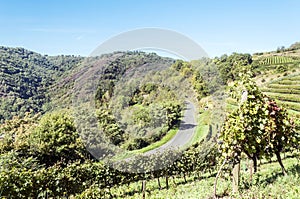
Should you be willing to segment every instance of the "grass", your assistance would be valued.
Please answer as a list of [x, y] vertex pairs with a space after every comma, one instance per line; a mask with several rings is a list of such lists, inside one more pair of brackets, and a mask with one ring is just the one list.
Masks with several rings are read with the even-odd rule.
[[176, 134], [178, 130], [178, 128], [173, 129], [169, 130], [167, 134], [160, 140], [156, 142], [149, 145], [148, 146], [138, 150], [131, 151], [131, 153], [135, 154], [144, 153], [148, 151], [152, 150], [161, 146], [171, 140]]
[[238, 106], [236, 105], [231, 104], [227, 103], [226, 106], [226, 112], [230, 113], [238, 108]]
[[[219, 198], [256, 199], [270, 198], [274, 199], [287, 198], [299, 198], [300, 194], [300, 188], [299, 184], [300, 180], [300, 168], [299, 161], [295, 158], [288, 158], [283, 160], [283, 162], [288, 172], [288, 176], [283, 176], [279, 165], [277, 162], [267, 163], [260, 165], [258, 172], [253, 175], [253, 180], [249, 181], [249, 172], [244, 170], [242, 166], [240, 180], [240, 189], [238, 194], [232, 194], [231, 183], [231, 179], [223, 177], [219, 179], [217, 189], [217, 194]], [[187, 182], [180, 176], [175, 176], [175, 179], [169, 178], [169, 189], [166, 189], [165, 179], [160, 178], [161, 186], [160, 190], [156, 179], [150, 180], [146, 182], [146, 199], [177, 199], [212, 198], [215, 177], [215, 173], [211, 174], [205, 173], [198, 178], [196, 174], [192, 174], [187, 177]], [[142, 181], [131, 183], [130, 184], [112, 188], [110, 191], [113, 195], [114, 198], [142, 198], [141, 187]], [[241, 165], [244, 165], [248, 162], [244, 160]]]
[[264, 92], [266, 95], [271, 97], [275, 99], [282, 100], [280, 101], [295, 102], [300, 103], [300, 100], [299, 95], [295, 94], [288, 94], [278, 93]]
[[291, 80], [300, 81], [300, 76], [298, 75], [296, 76], [288, 78]]
[[267, 87], [269, 88], [262, 88], [261, 90], [264, 92], [278, 93], [289, 94], [298, 94], [298, 95], [300, 94], [300, 90], [293, 89], [279, 88], [273, 88]]
[[[300, 188], [299, 184], [300, 176], [299, 177], [300, 172], [300, 168], [299, 161], [295, 158], [287, 158], [283, 162], [288, 172], [288, 176], [284, 176], [281, 174], [281, 170], [278, 163], [274, 162], [270, 164], [265, 164], [261, 166], [258, 173], [255, 174], [252, 184], [245, 182], [242, 185], [244, 189], [242, 189], [240, 195], [239, 193], [239, 198], [299, 198], [300, 194]], [[244, 173], [244, 177], [248, 177], [248, 175]]]
[[270, 84], [266, 87], [270, 88], [281, 89], [289, 89], [296, 90], [300, 90], [300, 85], [287, 85], [277, 84], [279, 83], [275, 84], [271, 83], [273, 84]]
[[287, 110], [287, 112], [291, 115], [289, 116], [298, 117], [299, 119], [300, 115], [300, 111], [291, 110]]
[[171, 140], [176, 134], [178, 130], [178, 126], [177, 128], [174, 128], [168, 131], [166, 135], [160, 140], [149, 145], [148, 146], [141, 149], [131, 151], [127, 151], [121, 155], [118, 155], [114, 158], [117, 160], [129, 158], [135, 155], [147, 152], [148, 151], [152, 150], [161, 146]]
[[203, 139], [206, 134], [207, 134], [209, 129], [209, 124], [210, 112], [211, 111], [207, 110], [200, 114], [199, 113], [198, 120], [198, 124], [195, 130], [195, 133], [189, 144], [190, 145], [195, 143], [198, 142]]
[[279, 84], [284, 85], [295, 85], [295, 84], [299, 85], [300, 83], [300, 81], [296, 80], [293, 80], [285, 79], [279, 82], [281, 83]]
[[295, 112], [296, 113], [297, 111], [299, 115], [300, 113], [300, 104], [295, 102], [290, 102], [277, 100], [278, 105], [279, 105], [285, 108]]

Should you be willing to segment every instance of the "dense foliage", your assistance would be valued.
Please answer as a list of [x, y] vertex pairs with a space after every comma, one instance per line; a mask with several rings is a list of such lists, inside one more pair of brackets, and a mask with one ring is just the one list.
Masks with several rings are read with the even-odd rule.
[[224, 55], [219, 58], [217, 58], [214, 60], [217, 65], [220, 72], [221, 78], [225, 84], [226, 83], [229, 81], [233, 81], [239, 79], [239, 74], [242, 70], [243, 67], [247, 66], [251, 66], [252, 62], [253, 62], [252, 57], [250, 54], [246, 54], [234, 53], [230, 55]]
[[297, 149], [300, 139], [300, 135], [295, 130], [295, 126], [293, 120], [288, 116], [287, 111], [281, 108], [272, 100], [263, 94], [258, 88], [253, 81], [250, 80], [248, 76], [244, 76], [239, 83], [234, 86], [239, 89], [239, 92], [233, 92], [234, 97], [240, 100], [241, 90], [246, 90], [248, 93], [247, 97], [244, 102], [242, 101], [240, 106], [228, 116], [226, 121], [222, 129], [220, 137], [222, 141], [221, 149], [225, 158], [236, 163], [240, 162], [242, 152], [246, 154], [248, 158], [252, 160], [254, 164], [254, 171], [257, 171], [257, 160], [263, 157], [269, 159], [274, 155], [276, 155], [278, 161], [282, 168], [283, 173], [286, 173], [282, 163], [280, 153], [287, 150]]
[[178, 121], [181, 115], [182, 103], [179, 99], [179, 96], [177, 91], [180, 80], [172, 71], [168, 70], [169, 66], [173, 63], [173, 59], [160, 57], [155, 54], [148, 54], [141, 52], [128, 52], [126, 53], [116, 53], [117, 57], [97, 68], [92, 61], [93, 69], [95, 73], [100, 73], [96, 80], [98, 83], [95, 98], [100, 129], [108, 140], [113, 144], [129, 150], [139, 149], [161, 139]]
[[58, 107], [69, 107], [71, 103], [72, 93], [72, 87], [76, 79], [88, 68], [92, 65], [100, 65], [104, 72], [99, 81], [99, 99], [102, 96], [100, 90], [105, 90], [122, 76], [127, 69], [149, 65], [154, 65], [158, 68], [168, 66], [173, 62], [172, 59], [159, 57], [155, 54], [149, 54], [141, 52], [118, 52], [88, 59], [80, 56], [65, 56], [67, 55], [51, 56], [43, 55], [21, 48], [0, 47], [0, 94], [1, 98], [0, 103], [0, 122], [2, 123], [7, 119], [11, 119], [13, 115], [24, 116], [26, 112], [32, 111], [33, 113], [44, 112], [55, 109]]
[[218, 70], [218, 66], [215, 64], [213, 60], [205, 58], [204, 58], [200, 60], [196, 60], [189, 62], [185, 62], [181, 60], [177, 60], [172, 66], [172, 68], [179, 72], [181, 75], [189, 81], [196, 95], [197, 100], [199, 101], [203, 98], [213, 94], [215, 92], [221, 88], [219, 87], [225, 84], [222, 80], [220, 71]]
[[[43, 116], [38, 123], [35, 118], [27, 117], [23, 119], [15, 118], [0, 126], [0, 132], [4, 135], [4, 139], [1, 143], [0, 170], [0, 188], [1, 196], [13, 198], [68, 196], [82, 193], [83, 195], [87, 193], [89, 189], [99, 188], [101, 191], [100, 195], [106, 193], [105, 188], [115, 187], [114, 186], [144, 179], [151, 179], [163, 177], [169, 177], [175, 175], [184, 176], [191, 172], [202, 172], [205, 170], [211, 170], [216, 164], [215, 160], [218, 153], [213, 142], [195, 144], [188, 149], [174, 162], [172, 161], [168, 167], [144, 173], [140, 173], [122, 172], [100, 162], [96, 162], [84, 152], [82, 143], [81, 143], [77, 133], [72, 119], [67, 112], [57, 112]], [[150, 166], [156, 162], [161, 160], [168, 161], [172, 159], [172, 153], [168, 152], [151, 157], [139, 156], [133, 160], [120, 163], [129, 168], [141, 161], [145, 161], [149, 163], [144, 166]], [[30, 124], [31, 128], [25, 128]], [[20, 135], [25, 135], [22, 139]]]
[[[139, 186], [136, 191], [145, 193], [146, 182], [155, 182], [157, 188], [151, 187], [152, 191], [160, 191], [163, 184], [168, 190], [170, 179], [179, 186], [197, 178], [198, 179], [214, 176], [219, 165], [218, 160], [225, 158], [227, 162], [235, 164], [244, 161], [242, 153], [252, 160], [256, 171], [258, 160], [265, 158], [269, 161], [275, 154], [284, 174], [286, 169], [281, 160], [281, 153], [299, 149], [299, 121], [291, 119], [285, 109], [262, 93], [251, 79], [241, 77], [238, 73], [245, 73], [245, 68], [253, 70], [257, 64], [276, 64], [276, 71], [285, 73], [288, 68], [286, 64], [292, 59], [279, 57], [275, 58], [266, 58], [264, 63], [257, 59], [254, 64], [251, 55], [235, 53], [231, 55], [213, 59], [207, 58], [190, 62], [159, 57], [155, 54], [139, 52], [117, 52], [97, 57], [53, 56], [42, 55], [20, 48], [12, 48], [0, 47], [0, 97], [0, 197], [13, 198], [50, 198], [54, 197], [103, 198], [124, 197], [118, 191], [119, 187], [125, 187], [127, 196], [131, 196], [135, 193], [129, 185], [142, 182], [142, 191]], [[231, 93], [239, 105], [241, 90], [248, 90], [247, 100], [234, 109], [228, 116], [222, 129], [218, 148], [215, 135], [219, 128], [211, 121], [220, 119], [214, 115], [208, 116], [216, 118], [199, 118], [207, 121], [208, 131], [206, 138], [189, 146], [182, 151], [173, 150], [149, 156], [141, 154], [122, 161], [110, 159], [105, 162], [97, 160], [88, 153], [76, 127], [71, 109], [67, 109], [51, 112], [49, 110], [71, 107], [74, 82], [94, 65], [100, 71], [91, 71], [100, 74], [95, 80], [97, 84], [95, 96], [98, 127], [102, 130], [111, 143], [128, 150], [140, 149], [163, 138], [170, 130], [178, 125], [182, 114], [184, 99], [189, 98], [199, 102], [204, 98], [208, 98], [229, 82], [239, 80], [235, 85], [237, 89]], [[296, 104], [299, 87], [295, 84], [300, 78], [296, 76], [271, 83], [269, 88], [282, 90], [276, 97], [296, 110], [300, 110]], [[206, 109], [217, 108], [215, 99], [213, 107], [205, 105]], [[258, 174], [255, 183], [259, 184], [262, 180]], [[212, 187], [212, 182], [205, 181], [206, 186]], [[252, 186], [245, 181], [241, 186]], [[163, 161], [167, 167], [159, 167]], [[139, 172], [129, 172], [134, 168]], [[228, 188], [223, 192], [228, 195]], [[266, 176], [267, 181], [273, 180]], [[299, 169], [295, 172], [298, 177]], [[181, 182], [177, 184], [176, 179]]]
[[291, 45], [288, 49], [289, 50], [296, 50], [300, 49], [300, 42], [295, 42], [295, 43]]
[[0, 123], [7, 119], [11, 119], [14, 115], [24, 116], [25, 113], [31, 110], [35, 113], [43, 111], [43, 105], [49, 102], [50, 98], [49, 91], [50, 86], [54, 85], [57, 80], [59, 80], [62, 75], [68, 71], [76, 67], [82, 59], [81, 57], [69, 56], [46, 56], [21, 48], [16, 48], [0, 47]]

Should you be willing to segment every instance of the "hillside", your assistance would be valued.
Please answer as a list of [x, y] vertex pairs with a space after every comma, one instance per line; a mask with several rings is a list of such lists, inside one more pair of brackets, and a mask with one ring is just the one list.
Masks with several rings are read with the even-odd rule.
[[288, 109], [290, 114], [294, 116], [299, 117], [299, 100], [300, 73], [300, 50], [299, 41], [286, 48], [282, 48], [275, 51], [254, 54], [253, 58], [258, 66], [255, 70], [256, 74], [255, 80], [257, 84], [261, 86], [261, 90], [268, 96], [276, 100], [278, 104]]
[[[208, 58], [189, 62], [161, 57], [153, 53], [135, 52], [117, 52], [96, 57], [58, 56], [46, 56], [20, 48], [1, 47], [1, 91], [0, 158], [0, 196], [5, 198], [52, 197], [89, 198], [214, 198], [214, 183], [217, 178], [216, 195], [221, 198], [299, 198], [299, 150], [300, 136], [299, 132], [300, 100], [300, 60], [297, 54], [290, 55], [298, 50], [298, 44], [284, 50], [285, 54], [276, 51], [253, 55], [237, 53], [226, 55], [212, 59]], [[195, 104], [195, 111], [188, 117], [194, 117], [196, 124], [183, 124], [183, 129], [195, 129], [195, 134], [182, 150], [173, 150], [148, 156], [143, 153], [167, 143], [176, 134], [184, 108], [184, 99]], [[240, 164], [239, 193], [233, 193], [232, 172], [233, 166]], [[95, 106], [92, 112], [80, 112], [88, 110], [90, 104], [84, 99], [92, 99]], [[241, 94], [246, 88], [249, 94], [245, 101], [240, 103]], [[86, 126], [91, 121], [102, 134]], [[121, 156], [112, 156], [119, 148], [121, 152]], [[84, 101], [77, 107], [77, 96]], [[99, 154], [104, 155], [106, 159], [97, 159]], [[24, 114], [30, 109], [34, 111], [30, 114]], [[118, 149], [109, 148], [111, 143]]]
[[[138, 53], [118, 53], [105, 55], [100, 57], [96, 57], [86, 61], [84, 57], [67, 55], [53, 56], [42, 55], [22, 48], [18, 48], [0, 47], [0, 109], [0, 124], [5, 120], [10, 119], [15, 115], [22, 116], [27, 112], [32, 111], [35, 113], [41, 112], [42, 113], [55, 109], [65, 107], [69, 107], [71, 103], [72, 87], [74, 82], [86, 69], [92, 65], [100, 65], [108, 70], [107, 72], [114, 76], [119, 76], [113, 71], [108, 71], [114, 68], [123, 68], [126, 70], [144, 65], [145, 63], [159, 66], [164, 64], [169, 66], [174, 62], [170, 59], [162, 58], [154, 54]], [[85, 65], [82, 65], [83, 61], [85, 61]], [[126, 71], [119, 71], [123, 73]]]
[[17, 115], [24, 116], [25, 113], [31, 110], [36, 113], [43, 111], [43, 105], [49, 102], [48, 88], [56, 83], [63, 75], [77, 66], [83, 58], [72, 56], [46, 56], [21, 48], [16, 48], [0, 47], [0, 115], [0, 122], [12, 118], [12, 116]]

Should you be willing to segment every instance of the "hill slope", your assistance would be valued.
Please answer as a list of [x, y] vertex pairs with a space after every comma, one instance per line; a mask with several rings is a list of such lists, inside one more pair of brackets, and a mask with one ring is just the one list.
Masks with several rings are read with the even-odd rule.
[[10, 118], [15, 115], [19, 115], [23, 116], [25, 112], [32, 110], [36, 112], [42, 111], [44, 104], [49, 101], [49, 97], [47, 95], [47, 88], [55, 83], [55, 82], [62, 74], [76, 66], [82, 59], [81, 57], [69, 56], [55, 56], [51, 57], [42, 55], [22, 48], [16, 48], [0, 47], [0, 122]]
[[[178, 94], [179, 89], [163, 84], [161, 80], [167, 80], [171, 76], [170, 82], [180, 82], [181, 77], [191, 80], [193, 92], [197, 92], [199, 100], [208, 99], [202, 103], [204, 109], [199, 122], [209, 126], [206, 138], [192, 145], [174, 162], [159, 170], [138, 173], [124, 172], [111, 168], [111, 165], [96, 161], [86, 152], [85, 147], [79, 138], [78, 129], [66, 110], [44, 115], [40, 121], [35, 117], [16, 118], [0, 125], [0, 171], [0, 193], [7, 197], [62, 197], [66, 196], [82, 198], [141, 198], [145, 196], [152, 198], [211, 198], [216, 174], [221, 164], [221, 155], [219, 151], [221, 142], [217, 142], [216, 131], [211, 125], [214, 118], [210, 111], [219, 107], [210, 104], [209, 98], [217, 86], [226, 84], [238, 78], [240, 66], [254, 66], [256, 79], [263, 87], [263, 91], [275, 98], [292, 112], [298, 114], [300, 72], [297, 60], [293, 62], [288, 58], [273, 58], [270, 54], [267, 62], [259, 62], [257, 56], [252, 63], [252, 56], [248, 54], [235, 54], [214, 60], [206, 60], [192, 64], [180, 61], [162, 76], [150, 74], [149, 80], [158, 77], [157, 85], [151, 81], [138, 83], [139, 87], [133, 87], [133, 95], [126, 99], [131, 103], [131, 112], [124, 108], [124, 118], [128, 119], [128, 115], [139, 116], [123, 122], [130, 127], [144, 126], [149, 120], [148, 115], [156, 115], [159, 120], [162, 115], [166, 115], [171, 126], [179, 111], [173, 114], [172, 109], [173, 101], [166, 106], [168, 114], [151, 114], [162, 108], [152, 109], [148, 104], [156, 101], [165, 102], [167, 98], [174, 99], [172, 89]], [[104, 128], [113, 141], [121, 135], [117, 142], [129, 150], [139, 144], [142, 148], [146, 140], [139, 139], [131, 140], [133, 134], [120, 131], [110, 113], [107, 101], [111, 100], [111, 88], [123, 91], [129, 86], [124, 85], [112, 86], [125, 73], [136, 67], [147, 70], [147, 66], [170, 66], [173, 60], [155, 55], [138, 52], [119, 52], [100, 56], [86, 59], [81, 57], [65, 56], [49, 57], [18, 48], [2, 48], [1, 77], [1, 112], [8, 118], [15, 114], [21, 114], [32, 106], [36, 112], [71, 106], [73, 87], [76, 79], [94, 66], [100, 66], [102, 75], [97, 80], [98, 91], [94, 101], [99, 100], [101, 104], [98, 117]], [[249, 160], [241, 156], [241, 179], [239, 195], [231, 195], [231, 173], [232, 163], [227, 164], [218, 180], [217, 195], [224, 198], [297, 198], [299, 194], [299, 150], [284, 153], [284, 164], [288, 172], [288, 176], [282, 176], [279, 165], [274, 159], [260, 159], [258, 170], [251, 178]], [[130, 168], [143, 163], [139, 161], [146, 160], [145, 167], [156, 162], [141, 158], [135, 162], [125, 162], [124, 167]], [[170, 153], [158, 154], [165, 162], [173, 158]], [[206, 78], [222, 71], [223, 78], [220, 83], [218, 74], [215, 78]], [[174, 70], [178, 70], [179, 78], [174, 78]], [[145, 134], [137, 134], [136, 138], [146, 138]], [[10, 112], [11, 107], [15, 108], [14, 112]], [[112, 99], [119, 102], [124, 99]], [[92, 141], [98, 141], [91, 135]], [[235, 102], [231, 108], [237, 107]], [[129, 79], [136, 77], [135, 73]], [[129, 129], [132, 133], [136, 129]], [[148, 138], [157, 138], [155, 135]], [[160, 158], [155, 159], [160, 163]], [[135, 132], [140, 133], [139, 129]]]
[[21, 48], [0, 47], [0, 123], [17, 115], [24, 116], [25, 112], [32, 111], [35, 113], [40, 112], [44, 112], [61, 107], [69, 106], [71, 102], [72, 87], [74, 82], [86, 69], [92, 65], [102, 65], [110, 77], [116, 77], [133, 67], [138, 67], [147, 64], [160, 66], [165, 65], [169, 66], [173, 63], [173, 59], [163, 58], [155, 54], [148, 54], [140, 52], [122, 52], [114, 53], [92, 58], [87, 63], [81, 64], [87, 59], [79, 56], [68, 56], [64, 55], [56, 56], [51, 56], [43, 55]]

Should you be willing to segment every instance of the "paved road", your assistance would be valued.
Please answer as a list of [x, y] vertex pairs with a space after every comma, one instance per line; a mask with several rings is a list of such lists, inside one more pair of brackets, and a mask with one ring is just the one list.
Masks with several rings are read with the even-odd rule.
[[195, 117], [196, 113], [196, 111], [194, 105], [190, 101], [186, 101], [186, 109], [178, 131], [176, 135], [168, 142], [161, 146], [145, 153], [144, 154], [148, 155], [153, 154], [157, 152], [161, 152], [167, 149], [181, 147], [188, 143], [190, 141], [194, 134], [196, 125], [197, 125]]

